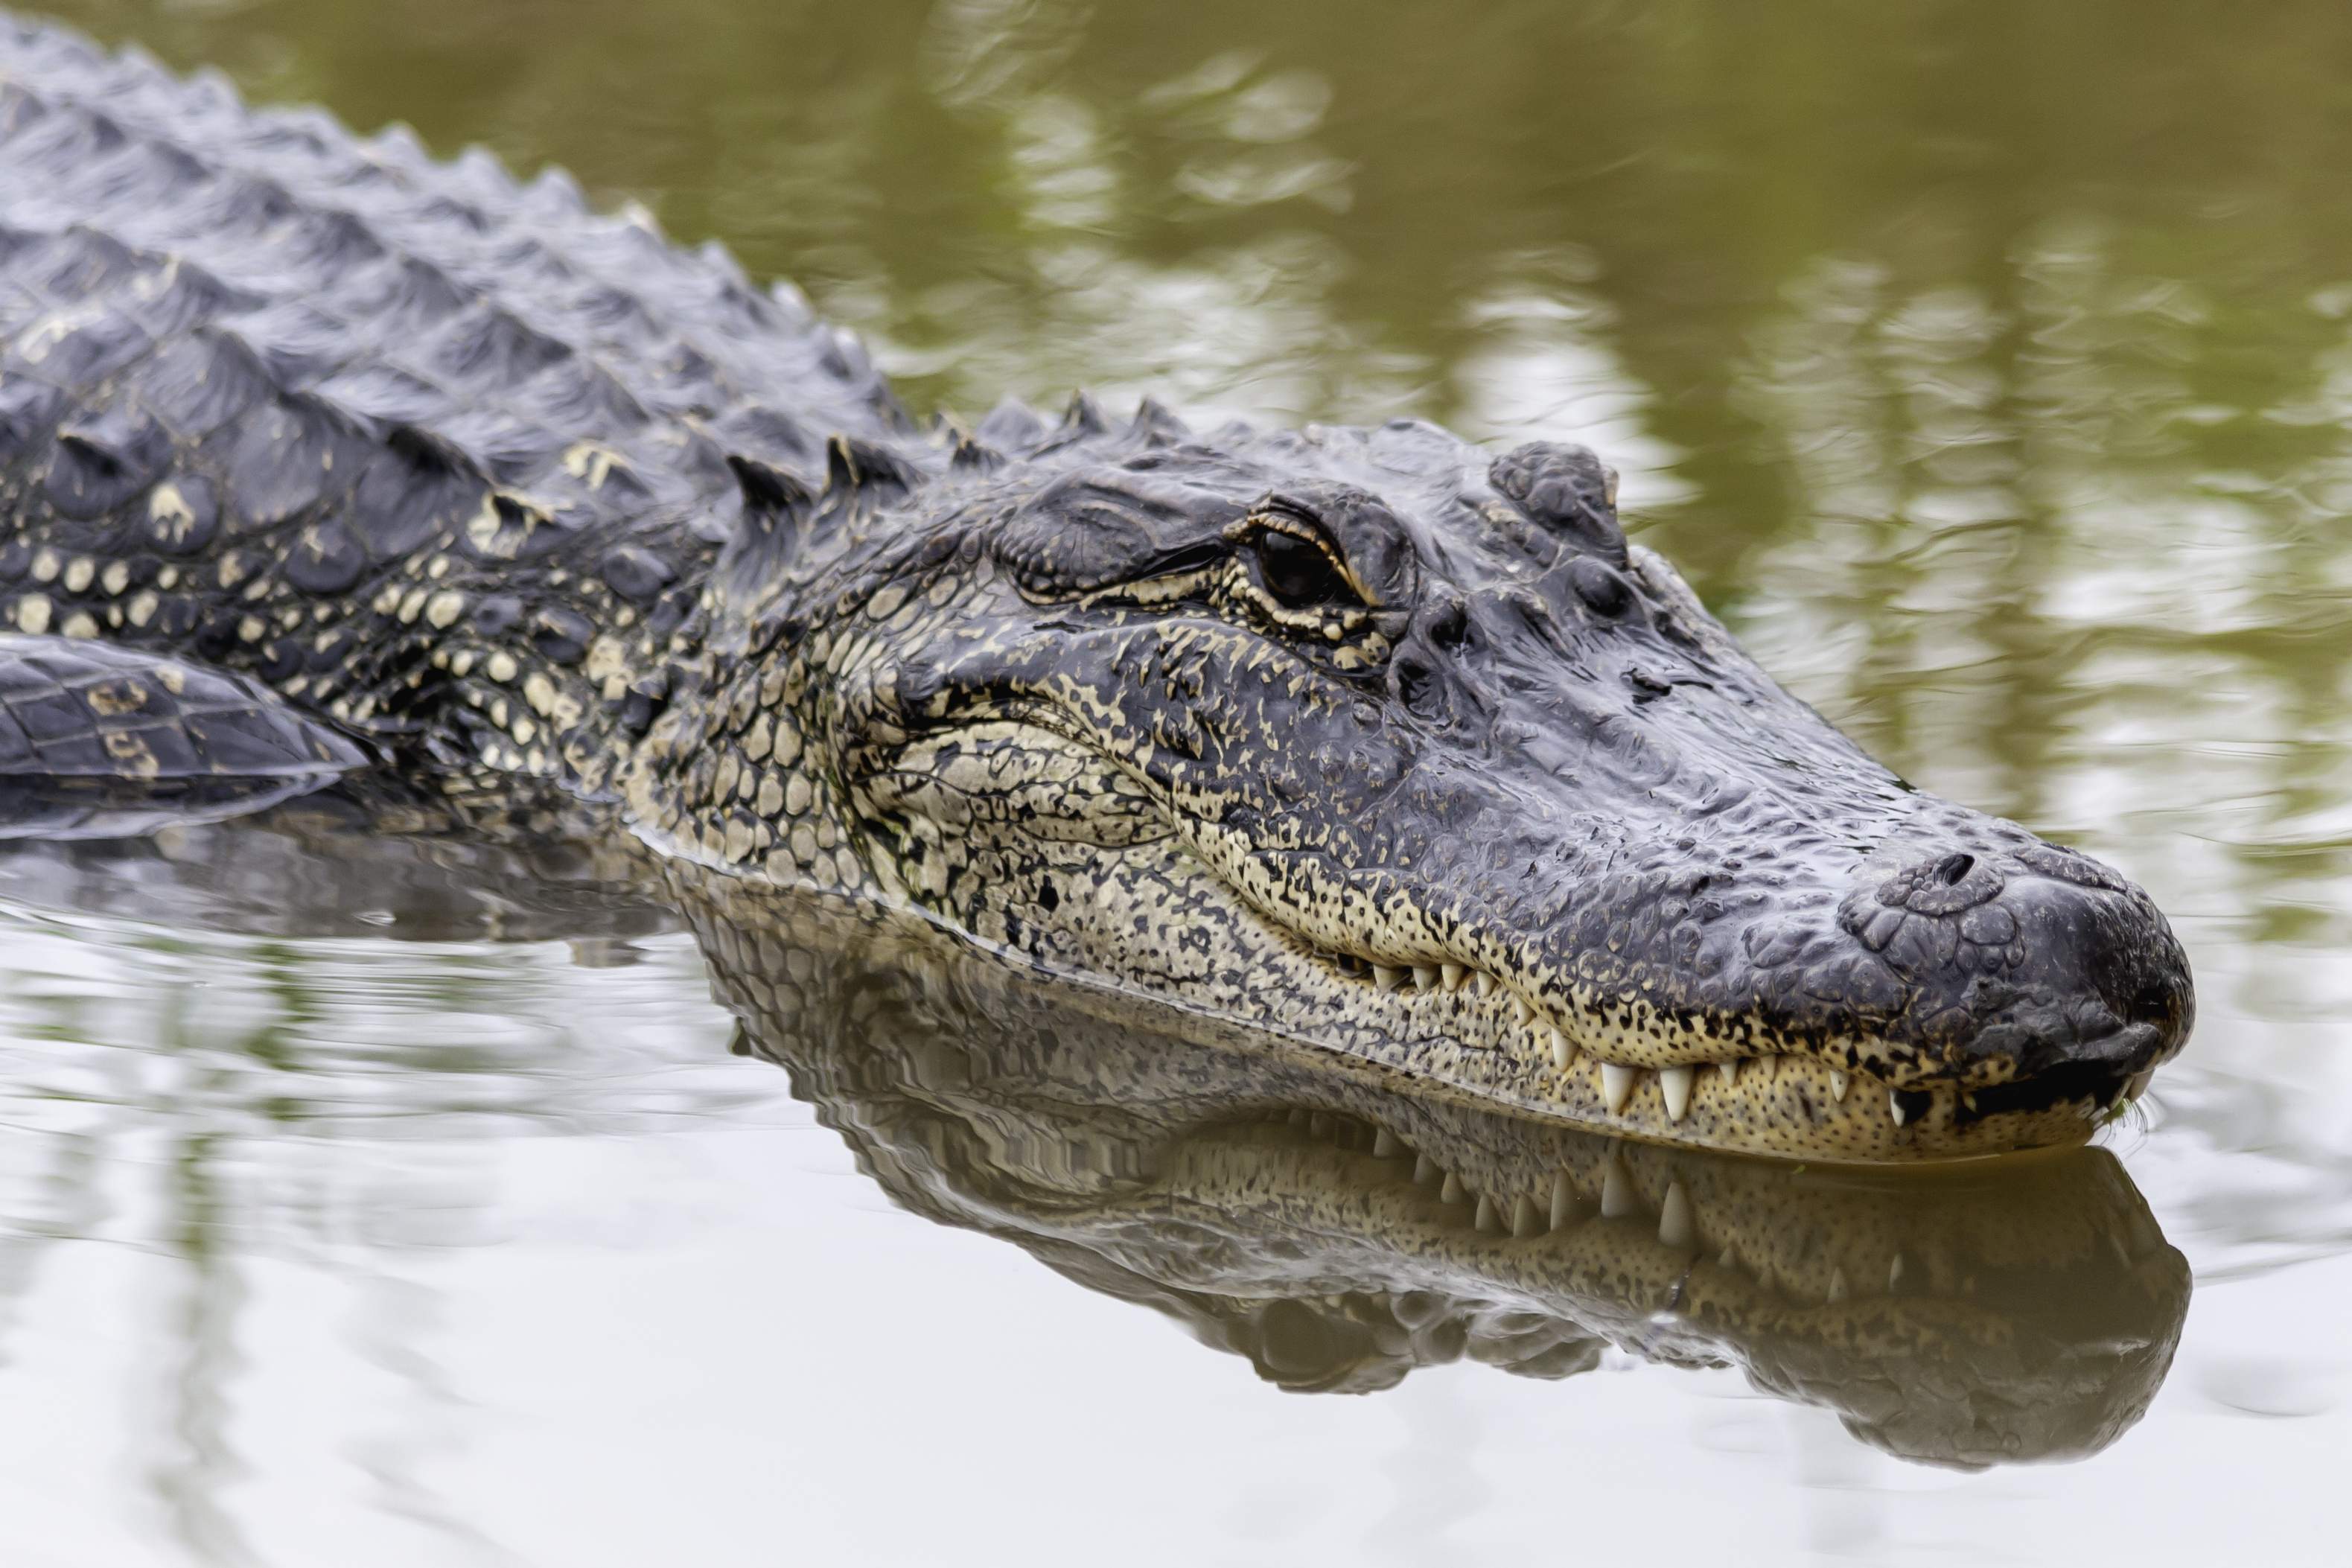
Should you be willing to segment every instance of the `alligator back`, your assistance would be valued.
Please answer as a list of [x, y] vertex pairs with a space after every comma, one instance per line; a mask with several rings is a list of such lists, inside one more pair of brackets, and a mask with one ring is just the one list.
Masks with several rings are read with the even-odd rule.
[[[789, 469], [822, 466], [830, 436], [887, 443], [907, 423], [854, 339], [815, 321], [789, 286], [759, 293], [716, 245], [688, 254], [665, 242], [641, 210], [598, 216], [560, 171], [519, 185], [484, 152], [436, 164], [404, 126], [360, 141], [319, 110], [248, 110], [217, 74], [179, 79], [136, 52], [110, 57], [71, 35], [0, 16], [0, 629], [112, 639], [257, 672], [278, 690], [354, 726], [452, 742], [434, 718], [463, 679], [424, 664], [431, 635], [457, 616], [513, 622], [516, 646], [544, 655], [543, 688], [596, 689], [581, 668], [595, 631], [618, 623], [662, 637], [685, 618], [742, 504], [729, 457]], [[505, 721], [457, 750], [514, 766], [526, 759]], [[552, 744], [530, 772], [561, 766]]]

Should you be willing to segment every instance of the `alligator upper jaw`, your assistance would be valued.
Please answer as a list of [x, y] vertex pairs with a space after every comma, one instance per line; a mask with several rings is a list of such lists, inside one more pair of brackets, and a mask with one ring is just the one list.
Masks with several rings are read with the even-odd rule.
[[[1451, 958], [1409, 964], [1348, 952], [1266, 911], [1289, 907], [1220, 865], [1215, 852], [1182, 854], [1158, 841], [1109, 854], [1071, 881], [1085, 892], [1058, 901], [1051, 933], [1033, 930], [1026, 952], [1053, 971], [1229, 1025], [1260, 1029], [1473, 1104], [1549, 1117], [1654, 1142], [1824, 1163], [1901, 1163], [1968, 1158], [2085, 1142], [2144, 1089], [2156, 1064], [2178, 1049], [2186, 1028], [2185, 986], [2165, 993], [2158, 1016], [2124, 1023], [2087, 980], [2068, 977], [2057, 955], [2042, 952], [2039, 985], [1996, 982], [1961, 964], [1942, 989], [1911, 983], [1912, 1009], [1872, 1019], [1840, 1003], [1756, 986], [1735, 1007], [1679, 1006], [1670, 1000], [1684, 975], [1666, 964], [1563, 986], [1551, 983], [1569, 964], [1543, 945], [1496, 926], [1457, 921], [1449, 934], [1454, 953], [1485, 957], [1486, 967]], [[1884, 962], [1832, 924], [1804, 951], [1834, 972], [1838, 949], [1874, 963]], [[2143, 897], [2116, 879], [2123, 890], [2086, 889], [2090, 901], [2136, 900], [2149, 941], [2171, 941]], [[1139, 959], [1136, 931], [1167, 931], [1141, 984], [1117, 979]], [[1948, 995], [1973, 1007], [1963, 1030], [1950, 1030]], [[1816, 908], [1835, 907], [1834, 887], [1818, 895]], [[1921, 1016], [1939, 1021], [1939, 1035], [1919, 1028]]]

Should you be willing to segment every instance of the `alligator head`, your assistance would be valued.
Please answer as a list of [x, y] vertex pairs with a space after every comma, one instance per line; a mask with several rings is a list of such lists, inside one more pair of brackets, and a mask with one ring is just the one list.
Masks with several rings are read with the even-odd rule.
[[1115, 432], [1082, 400], [1057, 432], [1001, 414], [928, 468], [835, 448], [835, 485], [816, 498], [778, 473], [747, 478], [752, 519], [714, 577], [713, 641], [740, 660], [698, 709], [654, 730], [629, 794], [641, 819], [692, 853], [834, 883], [862, 880], [1061, 974], [1313, 1047], [1471, 1099], [1661, 1141], [1822, 1161], [1932, 1159], [2081, 1141], [2184, 1043], [2194, 1011], [2185, 956], [2146, 894], [2094, 859], [1909, 787], [1769, 679], [1658, 556], [1625, 541], [1607, 470], [1584, 448], [1537, 443], [1496, 458], [1424, 423], [1193, 437], [1152, 405]]
[[1065, 973], [1289, 1037], [1496, 1102], [1668, 1141], [1827, 1160], [1942, 1156], [2078, 1140], [2183, 1042], [2193, 1011], [2184, 956], [2144, 893], [2085, 857], [1909, 788], [1769, 679], [1656, 556], [1625, 542], [1601, 466], [1581, 448], [1533, 445], [1495, 460], [1425, 425], [1179, 441], [1151, 412], [1121, 441], [1080, 412], [996, 473], [966, 445], [947, 478], [872, 517], [810, 530], [786, 575], [733, 575], [747, 646], [777, 645], [739, 679], [733, 711], [754, 682], [792, 707], [816, 779], [774, 787], [781, 808], [828, 794], [876, 880], [954, 925]]
[[738, 1049], [778, 1061], [896, 1201], [926, 1217], [1007, 1239], [1084, 1286], [1164, 1311], [1209, 1346], [1244, 1356], [1264, 1379], [1297, 1392], [1370, 1393], [1464, 1354], [1518, 1375], [1556, 1379], [1594, 1368], [1610, 1348], [1671, 1366], [1738, 1365], [1762, 1393], [1836, 1411], [1857, 1437], [1912, 1460], [1959, 1467], [2083, 1456], [2106, 1447], [2141, 1416], [2170, 1363], [2189, 1300], [2189, 1274], [2111, 1153], [2089, 1149], [1952, 1169], [1840, 1173], [1632, 1143], [1367, 1085], [1299, 1061], [1174, 1041], [1152, 1033], [1153, 1004], [1009, 973], [914, 923], [826, 910], [820, 901], [689, 870], [669, 879], [713, 971], [714, 994], [740, 1018]]

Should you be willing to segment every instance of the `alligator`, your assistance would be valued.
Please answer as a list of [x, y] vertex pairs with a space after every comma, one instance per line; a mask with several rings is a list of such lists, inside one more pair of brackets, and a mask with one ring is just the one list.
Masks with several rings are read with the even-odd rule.
[[2195, 1011], [2186, 955], [2146, 892], [2095, 858], [1911, 787], [1776, 684], [1617, 514], [1615, 476], [1587, 448], [1540, 441], [1496, 455], [1427, 423], [1196, 432], [1153, 400], [1116, 420], [1081, 393], [1055, 423], [1010, 398], [978, 421], [910, 418], [865, 352], [785, 285], [758, 290], [718, 247], [676, 248], [638, 208], [600, 215], [559, 170], [520, 184], [483, 152], [436, 163], [404, 127], [360, 140], [319, 110], [249, 110], [216, 74], [186, 78], [46, 26], [0, 26], [0, 770], [14, 832], [125, 832], [255, 808], [372, 763], [467, 801], [552, 789], [683, 865], [924, 916], [1004, 963], [1151, 1003], [1178, 1038], [1312, 1051], [1330, 1070], [1638, 1139], [1816, 1162], [1914, 1162], [2084, 1142], [2184, 1046]]
[[5, 901], [96, 910], [264, 935], [570, 942], [577, 963], [626, 964], [678, 921], [694, 936], [741, 1056], [775, 1064], [897, 1206], [1014, 1246], [1078, 1286], [1154, 1311], [1283, 1392], [1373, 1394], [1424, 1368], [1466, 1359], [1513, 1376], [1558, 1381], [1634, 1359], [1667, 1369], [1735, 1367], [1766, 1396], [1830, 1410], [1859, 1439], [1911, 1462], [1957, 1468], [2082, 1458], [2107, 1447], [2139, 1420], [2169, 1370], [2190, 1297], [2189, 1271], [2111, 1151], [2091, 1147], [1908, 1170], [1791, 1165], [1615, 1139], [1323, 1071], [1313, 1050], [1204, 1045], [1160, 1032], [1170, 1015], [1152, 999], [1013, 969], [912, 911], [761, 882], [655, 853], [557, 808], [486, 820], [421, 795], [384, 795], [362, 775], [275, 809], [150, 840], [20, 841], [0, 852]]

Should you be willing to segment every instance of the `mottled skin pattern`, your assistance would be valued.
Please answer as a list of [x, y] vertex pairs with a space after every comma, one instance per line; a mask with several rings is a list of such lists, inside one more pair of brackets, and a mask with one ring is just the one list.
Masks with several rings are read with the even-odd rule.
[[1907, 787], [1770, 681], [1657, 556], [1624, 541], [1607, 470], [1582, 448], [1536, 444], [1496, 458], [1428, 425], [1193, 434], [1152, 404], [1116, 424], [1081, 397], [1051, 429], [1019, 405], [919, 434], [851, 341], [814, 321], [791, 291], [755, 292], [720, 253], [674, 250], [639, 216], [595, 216], [559, 174], [519, 188], [487, 157], [434, 165], [402, 132], [359, 142], [318, 113], [247, 112], [228, 90], [34, 29], [0, 42], [0, 616], [28, 639], [104, 639], [187, 674], [231, 672], [452, 792], [543, 783], [618, 806], [648, 844], [737, 876], [908, 905], [1024, 963], [1465, 1097], [1665, 1141], [1837, 1162], [1937, 1158], [2081, 1141], [2185, 1042], [2194, 1014], [2186, 959], [2146, 894], [2092, 859]]
[[1391, 1385], [1417, 1367], [1467, 1355], [1520, 1375], [1557, 1379], [1595, 1368], [1607, 1346], [1669, 1365], [1738, 1365], [1761, 1392], [1834, 1410], [1858, 1436], [1909, 1459], [1962, 1468], [2088, 1455], [2136, 1424], [2168, 1370], [2189, 1297], [2189, 1273], [2110, 1153], [2083, 1149], [1955, 1171], [1832, 1173], [1626, 1142], [1386, 1089], [1323, 1070], [1310, 1052], [1273, 1053], [1156, 1036], [1148, 1003], [1008, 973], [922, 927], [674, 864], [667, 900], [697, 931], [719, 998], [742, 1019], [738, 1048], [779, 1061], [894, 1199], [921, 1215], [1008, 1239], [1084, 1285], [1164, 1310], [1210, 1345], [1248, 1356], [1261, 1376], [1294, 1391], [1363, 1393]]

